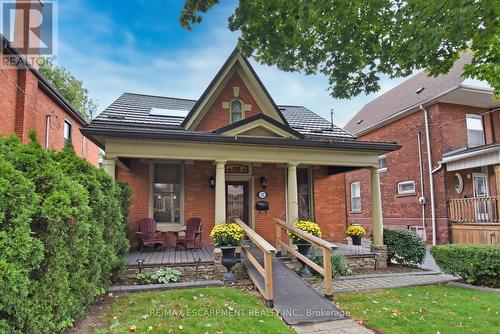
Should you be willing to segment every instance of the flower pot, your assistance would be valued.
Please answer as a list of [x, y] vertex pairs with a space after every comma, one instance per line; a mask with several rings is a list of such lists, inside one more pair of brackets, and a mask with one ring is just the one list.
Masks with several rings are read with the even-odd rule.
[[232, 267], [236, 264], [237, 260], [236, 261], [235, 253], [236, 247], [234, 246], [222, 246], [220, 248], [222, 252], [221, 264], [227, 269], [227, 273], [223, 275], [224, 281], [226, 283], [236, 282], [236, 278], [235, 274], [231, 271]]
[[[303, 255], [307, 257], [310, 251], [312, 245], [310, 243], [302, 241], [301, 243], [297, 243], [298, 252]], [[299, 271], [299, 275], [303, 277], [312, 277], [312, 275], [306, 263], [305, 263], [299, 259], [300, 264], [301, 262], [302, 267]]]
[[357, 245], [357, 246], [361, 245], [361, 242], [362, 236], [351, 236], [352, 242], [353, 245]]

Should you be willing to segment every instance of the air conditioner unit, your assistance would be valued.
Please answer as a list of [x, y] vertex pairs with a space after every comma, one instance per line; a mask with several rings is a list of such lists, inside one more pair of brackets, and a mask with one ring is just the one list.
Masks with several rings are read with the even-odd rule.
[[411, 232], [418, 236], [424, 240], [426, 240], [426, 236], [424, 227], [420, 226], [409, 226], [408, 228], [410, 232]]

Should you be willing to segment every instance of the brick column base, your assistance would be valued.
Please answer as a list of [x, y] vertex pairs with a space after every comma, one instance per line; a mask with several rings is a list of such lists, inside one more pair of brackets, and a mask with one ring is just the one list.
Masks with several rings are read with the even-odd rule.
[[387, 260], [388, 256], [387, 251], [387, 246], [385, 245], [376, 246], [371, 244], [370, 251], [376, 253], [375, 260], [375, 269], [386, 269], [387, 267]]

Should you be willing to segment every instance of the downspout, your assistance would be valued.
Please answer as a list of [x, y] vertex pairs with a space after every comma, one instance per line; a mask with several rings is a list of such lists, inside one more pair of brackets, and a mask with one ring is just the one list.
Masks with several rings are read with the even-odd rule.
[[420, 189], [421, 199], [419, 202], [421, 206], [422, 210], [422, 225], [424, 229], [424, 235], [427, 236], [426, 232], [425, 217], [425, 205], [424, 184], [423, 163], [422, 154], [421, 141], [422, 141], [421, 137], [421, 133], [419, 130], [417, 134], [418, 150], [419, 163], [420, 181]]
[[436, 219], [435, 206], [434, 187], [432, 169], [431, 145], [430, 142], [430, 133], [428, 117], [428, 111], [421, 104], [419, 107], [422, 112], [423, 112], [425, 125], [426, 137], [427, 160], [428, 164], [429, 184], [430, 191], [431, 209], [432, 238], [432, 244], [436, 246]]

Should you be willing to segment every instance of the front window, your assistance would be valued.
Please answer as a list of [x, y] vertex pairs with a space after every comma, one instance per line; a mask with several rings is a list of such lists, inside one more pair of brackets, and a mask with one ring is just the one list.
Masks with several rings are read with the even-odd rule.
[[157, 222], [176, 223], [180, 223], [181, 215], [181, 166], [177, 164], [155, 164], [154, 169], [154, 179], [153, 183], [154, 195], [154, 218]]
[[313, 219], [312, 206], [312, 191], [310, 169], [308, 168], [297, 168], [297, 177], [298, 197], [299, 219], [304, 220]]
[[236, 100], [235, 100], [231, 102], [231, 123], [234, 123], [242, 119], [242, 104], [240, 101]]
[[475, 147], [480, 146], [485, 144], [484, 132], [482, 118], [480, 115], [466, 115], [467, 135], [468, 143], [468, 147]]
[[65, 120], [64, 123], [64, 140], [67, 142], [71, 143], [72, 127], [71, 123], [70, 122]]
[[361, 199], [360, 182], [355, 182], [351, 183], [351, 212], [353, 212], [357, 213], [361, 212]]

